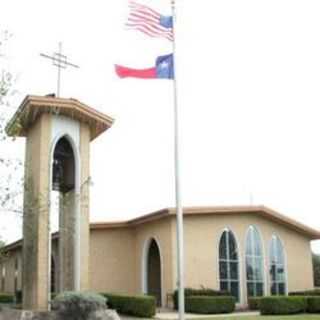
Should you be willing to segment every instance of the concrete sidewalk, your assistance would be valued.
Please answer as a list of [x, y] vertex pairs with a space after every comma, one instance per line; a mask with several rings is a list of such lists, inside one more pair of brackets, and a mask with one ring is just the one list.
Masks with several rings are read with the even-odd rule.
[[[185, 319], [189, 320], [196, 319], [200, 319], [202, 320], [216, 318], [228, 318], [246, 316], [257, 316], [261, 314], [258, 312], [233, 312], [235, 313], [227, 314], [209, 314], [203, 315], [186, 313], [185, 315]], [[178, 313], [173, 311], [169, 311], [165, 310], [167, 311], [162, 311], [157, 313], [153, 319], [160, 320], [178, 320]], [[131, 316], [124, 316], [120, 315], [121, 320], [150, 320], [150, 319], [130, 317]]]
[[[186, 313], [185, 315], [185, 319], [203, 319], [203, 320], [211, 318], [231, 317], [252, 316], [256, 316], [261, 314], [258, 312], [233, 312], [235, 313], [227, 314], [209, 314], [203, 315]], [[178, 313], [176, 312], [160, 312], [155, 315], [154, 319], [161, 320], [177, 320], [178, 318]]]

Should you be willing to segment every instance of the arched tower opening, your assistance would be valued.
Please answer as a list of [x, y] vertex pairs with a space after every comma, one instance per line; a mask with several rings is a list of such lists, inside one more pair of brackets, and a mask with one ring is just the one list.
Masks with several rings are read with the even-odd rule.
[[52, 177], [53, 175], [52, 182], [52, 190], [57, 191], [63, 194], [67, 193], [75, 188], [75, 158], [74, 153], [70, 144], [66, 137], [62, 137], [57, 143], [55, 147], [53, 158], [53, 164], [52, 171], [53, 169]]
[[[52, 171], [51, 188], [51, 204], [50, 221], [51, 231], [59, 231], [58, 251], [59, 271], [57, 285], [52, 284], [52, 276], [50, 287], [55, 286], [55, 291], [58, 292], [68, 290], [75, 290], [77, 285], [76, 274], [77, 247], [76, 228], [76, 221], [79, 221], [79, 199], [76, 192], [76, 169], [79, 165], [76, 162], [76, 157], [71, 142], [71, 137], [64, 135], [55, 143], [52, 155], [52, 163], [51, 167]], [[49, 251], [52, 251], [51, 242]], [[53, 267], [51, 262], [51, 275]]]

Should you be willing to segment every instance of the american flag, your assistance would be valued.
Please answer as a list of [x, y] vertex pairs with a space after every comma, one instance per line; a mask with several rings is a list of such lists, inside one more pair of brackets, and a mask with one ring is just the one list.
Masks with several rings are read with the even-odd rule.
[[128, 19], [126, 26], [130, 29], [138, 30], [151, 37], [164, 37], [173, 42], [173, 31], [172, 16], [166, 16], [162, 15], [156, 11], [147, 6], [138, 3], [134, 1], [129, 1], [129, 5], [130, 11]]

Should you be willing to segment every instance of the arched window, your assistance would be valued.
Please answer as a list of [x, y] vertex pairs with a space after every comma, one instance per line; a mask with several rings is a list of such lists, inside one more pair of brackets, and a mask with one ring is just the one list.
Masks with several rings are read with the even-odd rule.
[[270, 270], [269, 268], [270, 275], [271, 295], [282, 295], [286, 294], [286, 281], [285, 266], [284, 249], [282, 244], [279, 238], [275, 235], [273, 235], [270, 244]]
[[263, 259], [262, 244], [260, 236], [256, 228], [252, 226], [250, 226], [247, 233], [246, 242], [246, 267], [247, 289], [247, 293], [248, 297], [252, 297], [263, 296], [264, 292], [264, 275], [263, 277], [264, 272]]
[[233, 234], [230, 230], [225, 230], [222, 235], [220, 240], [219, 247], [219, 270], [220, 286], [220, 290], [229, 291], [236, 299], [238, 303], [240, 301], [239, 286], [239, 265], [238, 250], [236, 240]]

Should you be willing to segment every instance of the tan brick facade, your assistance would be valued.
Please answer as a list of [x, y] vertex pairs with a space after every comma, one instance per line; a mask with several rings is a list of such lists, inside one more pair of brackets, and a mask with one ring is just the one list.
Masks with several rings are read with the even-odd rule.
[[[282, 241], [285, 253], [285, 267], [287, 278], [287, 292], [313, 288], [313, 275], [310, 244], [310, 240], [319, 237], [317, 233], [307, 235], [295, 230], [295, 226], [285, 225], [276, 222], [262, 214], [242, 211], [234, 213], [222, 214], [198, 214], [186, 215], [184, 219], [185, 263], [185, 282], [187, 287], [201, 288], [201, 286], [219, 289], [218, 245], [222, 232], [227, 228], [232, 231], [236, 238], [239, 255], [240, 289], [240, 305], [245, 306], [247, 301], [245, 253], [246, 237], [249, 226], [254, 226], [259, 231], [262, 241], [264, 265], [264, 276], [265, 294], [270, 295], [269, 252], [270, 242], [272, 235], [277, 235]], [[176, 224], [174, 215], [160, 215], [155, 219], [139, 220], [127, 223], [91, 224], [90, 236], [89, 283], [88, 289], [98, 292], [113, 292], [133, 294], [140, 294], [145, 293], [146, 272], [145, 267], [147, 247], [151, 239], [155, 239], [159, 247], [161, 263], [161, 277], [162, 305], [166, 304], [168, 293], [172, 293], [176, 286]], [[9, 270], [14, 267], [12, 261], [20, 251], [18, 243], [6, 263], [7, 272], [6, 281], [6, 291], [12, 292], [13, 272]]]
[[[186, 287], [200, 288], [201, 286], [219, 289], [218, 245], [222, 233], [225, 228], [232, 230], [236, 237], [239, 250], [240, 284], [240, 304], [244, 306], [247, 302], [245, 252], [246, 234], [250, 226], [255, 226], [262, 236], [263, 248], [265, 294], [270, 295], [269, 258], [269, 248], [272, 235], [277, 235], [283, 242], [286, 258], [287, 292], [313, 288], [313, 275], [310, 242], [310, 238], [258, 215], [254, 215], [243, 213], [235, 213], [226, 215], [200, 215], [188, 216], [184, 218], [185, 252], [185, 279]], [[176, 287], [176, 227], [175, 218], [168, 217], [158, 220], [144, 223], [132, 228], [113, 228], [102, 230], [92, 229], [90, 238], [91, 244], [90, 268], [91, 284], [90, 289], [100, 292], [144, 293], [143, 282], [143, 268], [144, 260], [143, 256], [147, 240], [155, 238], [160, 248], [162, 271], [162, 302], [165, 306], [167, 293], [171, 293]], [[135, 267], [132, 266], [135, 260]], [[134, 285], [131, 283], [134, 278]], [[132, 249], [134, 243], [135, 250]]]

